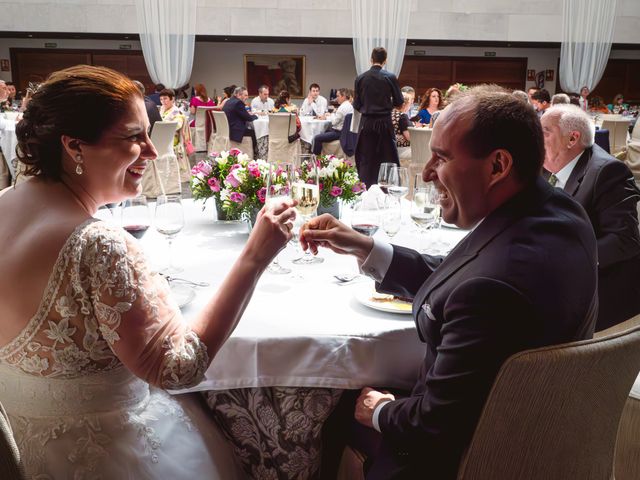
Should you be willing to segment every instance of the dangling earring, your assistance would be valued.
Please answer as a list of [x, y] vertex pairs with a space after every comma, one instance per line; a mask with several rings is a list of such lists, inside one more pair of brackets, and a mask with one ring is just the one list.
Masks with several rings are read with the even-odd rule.
[[83, 164], [83, 159], [81, 154], [77, 154], [75, 157], [76, 166], [75, 173], [78, 175], [82, 175], [83, 173], [82, 162]]

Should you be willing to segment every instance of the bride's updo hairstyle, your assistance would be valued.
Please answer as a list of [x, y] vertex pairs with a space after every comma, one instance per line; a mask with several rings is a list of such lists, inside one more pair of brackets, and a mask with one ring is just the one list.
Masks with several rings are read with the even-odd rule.
[[61, 138], [63, 134], [90, 144], [98, 142], [103, 133], [119, 121], [127, 110], [133, 98], [142, 96], [133, 82], [122, 74], [108, 68], [84, 65], [77, 65], [51, 74], [32, 96], [22, 119], [16, 126], [16, 133], [18, 141], [17, 155], [19, 160], [26, 165], [25, 174], [56, 180], [61, 179], [63, 148]]

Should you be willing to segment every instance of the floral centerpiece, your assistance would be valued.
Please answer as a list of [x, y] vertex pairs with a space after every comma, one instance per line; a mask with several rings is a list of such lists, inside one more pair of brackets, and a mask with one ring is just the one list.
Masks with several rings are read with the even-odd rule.
[[215, 197], [218, 219], [235, 220], [252, 218], [264, 205], [266, 193], [265, 179], [268, 173], [269, 165], [265, 160], [250, 160], [248, 156], [237, 149], [232, 149], [227, 152], [214, 153], [194, 166], [191, 171], [192, 175], [190, 185], [194, 199], [205, 199]]
[[[366, 185], [360, 181], [354, 165], [347, 160], [331, 155], [317, 156], [316, 161], [319, 169], [320, 185], [320, 207], [327, 208], [331, 208], [339, 198], [345, 203], [353, 203], [362, 192], [366, 190]], [[310, 167], [306, 162], [301, 165], [301, 176], [304, 181], [307, 178]]]

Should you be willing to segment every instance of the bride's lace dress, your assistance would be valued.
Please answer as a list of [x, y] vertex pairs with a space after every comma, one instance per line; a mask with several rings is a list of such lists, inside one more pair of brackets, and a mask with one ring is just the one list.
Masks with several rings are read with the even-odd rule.
[[166, 479], [235, 478], [236, 466], [227, 444], [194, 396], [171, 396], [159, 388], [181, 388], [195, 385], [203, 377], [208, 361], [206, 347], [181, 317], [164, 280], [151, 273], [136, 241], [122, 230], [99, 221], [89, 220], [76, 228], [63, 247], [58, 257], [39, 308], [17, 338], [0, 349], [0, 401], [7, 409], [28, 475], [35, 479]]

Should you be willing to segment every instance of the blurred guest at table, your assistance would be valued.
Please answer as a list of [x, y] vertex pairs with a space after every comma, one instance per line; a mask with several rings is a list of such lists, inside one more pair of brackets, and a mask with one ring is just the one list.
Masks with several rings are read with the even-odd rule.
[[188, 388], [201, 382], [212, 359], [237, 325], [259, 279], [272, 258], [291, 238], [287, 223], [295, 214], [285, 201], [261, 211], [243, 252], [218, 290], [192, 322], [184, 320], [165, 279], [153, 271], [136, 239], [118, 226], [92, 218], [100, 206], [139, 195], [143, 172], [158, 155], [147, 133], [149, 125], [141, 93], [125, 75], [103, 67], [79, 66], [53, 73], [34, 96], [17, 130], [22, 162], [28, 165], [28, 180], [0, 195], [0, 270], [0, 319], [0, 382], [3, 406], [7, 409], [28, 478], [177, 479], [240, 478], [230, 447], [197, 398], [187, 395], [169, 395], [164, 389]]
[[160, 98], [160, 94], [164, 89], [165, 91], [165, 86], [161, 83], [159, 83], [155, 85], [155, 89], [154, 93], [150, 94], [149, 97], [157, 106], [161, 106]]
[[619, 93], [613, 98], [612, 103], [607, 105], [610, 113], [615, 114], [621, 114], [629, 109], [629, 105], [624, 102], [624, 96]]
[[237, 87], [235, 84], [223, 88], [223, 92], [224, 96], [222, 100], [218, 106], [222, 108], [230, 98], [232, 98]]
[[[351, 94], [348, 88], [339, 88], [336, 93], [336, 99], [339, 105], [339, 106], [331, 119], [331, 126], [329, 130], [317, 135], [313, 138], [312, 149], [312, 153], [320, 156], [322, 149], [322, 144], [326, 142], [330, 142], [335, 140], [339, 140], [343, 129], [345, 116], [349, 114], [353, 114], [353, 107], [351, 103]], [[324, 115], [320, 118], [325, 119]]]
[[315, 117], [323, 115], [327, 112], [328, 104], [326, 98], [320, 95], [320, 86], [316, 83], [310, 84], [308, 95], [303, 102], [299, 111], [300, 115], [309, 116], [315, 116]]
[[412, 104], [412, 99], [409, 93], [403, 93], [404, 104], [399, 108], [395, 108], [392, 112], [392, 121], [400, 160], [407, 159], [411, 159], [410, 141], [410, 133], [408, 129], [411, 123], [407, 114]]
[[404, 94], [406, 93], [410, 95], [411, 101], [410, 107], [409, 108], [407, 112], [406, 112], [409, 118], [410, 118], [414, 117], [417, 113], [418, 109], [417, 110], [417, 105], [413, 105], [415, 104], [415, 90], [413, 87], [409, 86], [403, 86], [401, 89], [401, 93]]
[[251, 123], [259, 117], [251, 114], [247, 112], [246, 103], [248, 97], [247, 87], [241, 86], [235, 88], [233, 96], [224, 104], [223, 109], [227, 117], [229, 125], [229, 136], [232, 141], [240, 143], [245, 136], [250, 137], [252, 142], [254, 155], [257, 153], [257, 141], [254, 129], [252, 128]]
[[189, 163], [184, 143], [185, 138], [188, 134], [188, 128], [186, 125], [186, 117], [175, 104], [175, 95], [173, 90], [169, 89], [165, 89], [160, 92], [160, 99], [161, 103], [160, 114], [163, 121], [170, 122], [176, 122], [176, 132], [174, 136], [173, 146], [174, 152], [178, 160], [180, 166], [181, 174], [187, 174], [190, 170]]
[[5, 101], [1, 102], [3, 112], [4, 111], [12, 111], [18, 109], [20, 105], [16, 99], [16, 90], [15, 85], [11, 82], [5, 82], [6, 87], [8, 92], [8, 96]]
[[532, 104], [533, 104], [532, 100], [533, 94], [539, 90], [539, 88], [534, 86], [535, 87], [529, 87], [527, 90], [527, 94], [529, 99], [529, 103]]
[[274, 106], [274, 100], [269, 97], [269, 87], [265, 85], [261, 85], [258, 90], [258, 96], [254, 98], [251, 102], [251, 110], [256, 113], [260, 113], [264, 114], [269, 112], [273, 110]]
[[152, 132], [154, 124], [159, 121], [162, 121], [162, 118], [158, 109], [155, 103], [147, 96], [145, 96], [145, 87], [140, 81], [134, 80], [133, 82], [143, 96], [144, 101], [150, 125], [150, 129], [149, 134]]
[[443, 221], [471, 231], [446, 258], [426, 255], [358, 233], [327, 214], [311, 219], [301, 230], [302, 247], [316, 253], [319, 244], [339, 253], [355, 255], [363, 272], [377, 281], [377, 290], [413, 300], [413, 312], [420, 339], [425, 343], [426, 354], [412, 392], [397, 396], [369, 388], [363, 389], [355, 404], [355, 420], [347, 440], [367, 456], [367, 479], [456, 479], [461, 456], [468, 445], [489, 392], [503, 362], [513, 354], [527, 349], [591, 338], [597, 311], [597, 252], [593, 230], [583, 209], [566, 194], [556, 191], [539, 176], [544, 156], [544, 141], [540, 123], [532, 109], [506, 91], [479, 87], [461, 93], [443, 112], [434, 127], [431, 142], [432, 156], [424, 167], [423, 178], [438, 189]]
[[297, 113], [298, 110], [295, 104], [290, 103], [290, 95], [288, 91], [282, 90], [278, 95], [274, 103], [273, 113], [295, 113], [296, 129], [296, 133], [300, 134], [301, 126], [301, 122]]
[[[1, 190], [7, 187], [11, 184], [11, 174], [7, 162], [13, 160], [10, 158], [5, 158], [4, 154], [9, 155], [10, 152], [2, 152], [0, 155], [0, 190]], [[7, 101], [9, 91], [4, 81], [0, 80], [0, 105]], [[0, 115], [0, 138], [5, 134], [4, 132], [10, 122], [14, 122], [14, 120], [7, 119], [4, 115]]]
[[574, 93], [570, 93], [569, 96], [570, 102], [569, 102], [571, 105], [580, 106], [579, 100], [580, 96]]
[[371, 55], [371, 68], [356, 78], [353, 107], [361, 114], [360, 126], [355, 154], [356, 163], [360, 179], [368, 186], [377, 183], [379, 167], [381, 163], [389, 162], [398, 164], [399, 160], [391, 117], [392, 108], [401, 106], [404, 102], [396, 76], [381, 68], [386, 64], [387, 52], [383, 47], [375, 47]]
[[526, 103], [529, 103], [529, 98], [526, 92], [525, 92], [521, 90], [513, 90], [512, 93], [513, 96]]
[[580, 94], [578, 98], [578, 106], [584, 111], [589, 111], [590, 103], [588, 99], [589, 93], [590, 95], [590, 90], [587, 86], [583, 86], [580, 91]]
[[[215, 106], [215, 101], [210, 98], [207, 93], [206, 87], [203, 84], [199, 83], [195, 85], [194, 90], [195, 95], [190, 100], [189, 108], [191, 115], [195, 116], [198, 107], [206, 106], [207, 107], [211, 107]], [[190, 127], [195, 127], [195, 117], [190, 123]]]
[[602, 97], [598, 96], [593, 96], [590, 101], [589, 112], [607, 114], [609, 113], [609, 109], [607, 107], [604, 103]]
[[535, 92], [532, 96], [532, 103], [539, 117], [543, 115], [547, 109], [551, 107], [551, 98], [549, 92], [545, 89], [540, 89]]
[[590, 116], [577, 106], [556, 106], [548, 110], [541, 120], [545, 138], [545, 175], [554, 186], [562, 189], [582, 205], [590, 218], [598, 243], [598, 272], [599, 312], [596, 330], [601, 330], [626, 320], [640, 312], [640, 282], [633, 280], [640, 278], [640, 234], [638, 228], [637, 204], [640, 199], [640, 192], [627, 165], [613, 157], [594, 143], [595, 126]]
[[557, 93], [559, 94], [554, 94], [551, 99], [551, 105], [568, 104], [570, 103], [570, 99], [568, 95], [563, 93]]
[[425, 93], [421, 102], [416, 120], [423, 125], [429, 125], [431, 122], [431, 118], [433, 114], [443, 108], [443, 103], [442, 94], [440, 90], [436, 88], [429, 88]]

